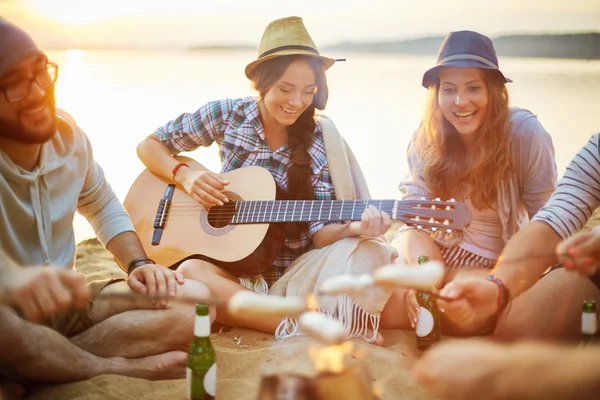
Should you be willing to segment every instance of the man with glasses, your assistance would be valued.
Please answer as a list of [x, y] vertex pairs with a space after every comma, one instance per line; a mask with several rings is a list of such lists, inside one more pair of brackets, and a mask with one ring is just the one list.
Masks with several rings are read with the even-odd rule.
[[[0, 270], [11, 259], [22, 267], [37, 266], [72, 269], [76, 250], [73, 227], [75, 210], [87, 218], [100, 240], [129, 275], [126, 281], [89, 282], [88, 287], [95, 301], [87, 303], [83, 310], [56, 316], [49, 322], [37, 325], [20, 318], [18, 312], [25, 314], [28, 307], [16, 311], [0, 303], [0, 377], [21, 381], [68, 381], [86, 379], [99, 374], [108, 373], [156, 379], [184, 377], [186, 353], [182, 352], [193, 338], [194, 306], [171, 301], [176, 296], [194, 297], [199, 302], [206, 302], [210, 294], [206, 287], [195, 281], [185, 281], [180, 274], [155, 264], [147, 258], [127, 214], [105, 179], [101, 168], [94, 160], [90, 143], [84, 133], [67, 113], [55, 107], [54, 85], [58, 77], [58, 66], [51, 62], [24, 31], [0, 18], [0, 250]], [[75, 305], [80, 298], [74, 292], [57, 299], [53, 291], [36, 290], [20, 301], [39, 311], [36, 317], [53, 314], [67, 303]]]

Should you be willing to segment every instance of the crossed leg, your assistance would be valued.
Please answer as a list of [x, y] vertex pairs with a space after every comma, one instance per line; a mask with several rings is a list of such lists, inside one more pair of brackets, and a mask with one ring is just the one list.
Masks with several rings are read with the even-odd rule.
[[[49, 328], [22, 320], [9, 308], [0, 306], [0, 355], [0, 374], [12, 379], [54, 382], [82, 380], [101, 374], [117, 374], [148, 379], [172, 379], [185, 377], [186, 346], [192, 341], [194, 315], [193, 304], [176, 304], [166, 309], [158, 309], [145, 299], [129, 303], [112, 301], [107, 297], [93, 305], [92, 314], [98, 324], [70, 340]], [[204, 284], [187, 280], [184, 285], [178, 287], [178, 295], [195, 296], [199, 302], [207, 302], [210, 298], [210, 293]], [[103, 290], [125, 291], [129, 290], [125, 283], [111, 285]]]

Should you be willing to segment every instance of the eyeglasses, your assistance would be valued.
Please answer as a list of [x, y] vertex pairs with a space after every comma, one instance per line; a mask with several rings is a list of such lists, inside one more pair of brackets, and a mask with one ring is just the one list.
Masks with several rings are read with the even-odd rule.
[[33, 82], [35, 81], [40, 88], [45, 89], [53, 85], [57, 81], [58, 75], [58, 65], [53, 63], [48, 62], [46, 68], [40, 72], [33, 78], [20, 80], [6, 85], [0, 88], [0, 91], [3, 92], [8, 102], [17, 102], [29, 96]]

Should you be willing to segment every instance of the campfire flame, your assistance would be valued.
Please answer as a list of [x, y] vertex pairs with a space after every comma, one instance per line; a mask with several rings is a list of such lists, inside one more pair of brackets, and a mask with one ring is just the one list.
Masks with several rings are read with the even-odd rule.
[[309, 349], [309, 356], [318, 372], [320, 373], [341, 373], [345, 368], [347, 358], [351, 355], [353, 349], [353, 345], [350, 341], [346, 341], [338, 345], [327, 346], [315, 345]]
[[374, 382], [372, 385], [373, 394], [375, 398], [375, 399], [379, 399], [382, 397], [383, 393], [383, 388], [380, 382]]
[[314, 294], [309, 294], [306, 298], [307, 309], [309, 310], [316, 311], [320, 310], [320, 309], [317, 298]]

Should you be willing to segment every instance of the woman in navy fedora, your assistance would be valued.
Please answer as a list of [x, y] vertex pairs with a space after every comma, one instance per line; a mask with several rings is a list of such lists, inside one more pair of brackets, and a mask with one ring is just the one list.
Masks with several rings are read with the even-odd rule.
[[[542, 207], [555, 189], [557, 175], [552, 139], [534, 115], [526, 110], [509, 106], [509, 96], [506, 84], [512, 81], [501, 72], [493, 43], [487, 36], [471, 31], [459, 31], [448, 34], [441, 46], [436, 65], [425, 72], [422, 84], [429, 92], [422, 122], [412, 138], [408, 151], [409, 176], [398, 185], [403, 199], [452, 199], [465, 202], [472, 213], [472, 223], [463, 232], [427, 231], [406, 227], [400, 230], [392, 243], [409, 264], [417, 264], [418, 255], [428, 255], [431, 260], [440, 260], [446, 267], [446, 283], [458, 276], [489, 275], [508, 239]], [[413, 290], [395, 293], [397, 307], [401, 302], [405, 302], [409, 321], [398, 321], [398, 326], [416, 325], [419, 307]], [[458, 332], [460, 328], [446, 322], [443, 326], [448, 332]], [[502, 289], [503, 283], [491, 275], [490, 279]], [[505, 306], [503, 301], [498, 303], [498, 308]]]

